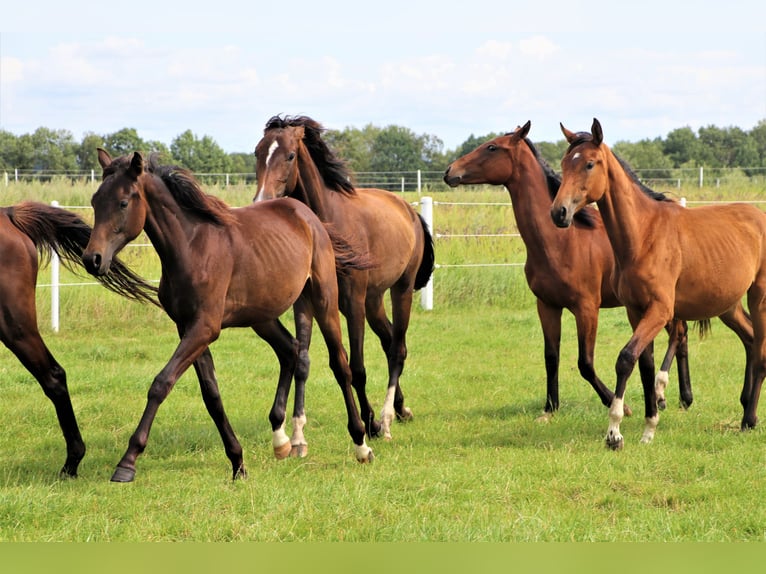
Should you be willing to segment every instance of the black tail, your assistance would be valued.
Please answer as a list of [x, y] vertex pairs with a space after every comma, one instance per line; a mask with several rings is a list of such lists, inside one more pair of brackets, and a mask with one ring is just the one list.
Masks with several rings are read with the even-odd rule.
[[[62, 262], [69, 270], [78, 273], [82, 264], [82, 254], [90, 239], [91, 229], [89, 225], [73, 213], [60, 208], [37, 202], [27, 201], [8, 208], [7, 212], [11, 222], [32, 240], [43, 262], [48, 262], [52, 251], [56, 252]], [[151, 285], [124, 265], [119, 259], [115, 258], [109, 273], [96, 279], [110, 290], [128, 298], [160, 306], [157, 297], [157, 288]]]
[[417, 290], [426, 286], [435, 268], [435, 255], [433, 238], [428, 228], [428, 224], [419, 213], [418, 215], [424, 234], [424, 245], [422, 262], [417, 272], [414, 287]]
[[[709, 318], [701, 320], [695, 322], [699, 335], [700, 339], [705, 338], [711, 331], [711, 321]], [[748, 317], [749, 319], [749, 314], [746, 313]]]

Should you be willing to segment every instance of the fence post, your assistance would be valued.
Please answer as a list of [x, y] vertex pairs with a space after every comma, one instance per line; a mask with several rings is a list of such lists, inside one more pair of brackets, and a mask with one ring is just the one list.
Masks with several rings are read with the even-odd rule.
[[[432, 198], [427, 196], [420, 199], [421, 214], [427, 225], [429, 232], [433, 235], [433, 203]], [[433, 274], [432, 274], [426, 286], [421, 291], [421, 304], [422, 308], [429, 311], [433, 309]]]
[[702, 188], [703, 186], [703, 166], [700, 166], [699, 171], [699, 187]]
[[[50, 265], [51, 269], [51, 326], [54, 332], [59, 332], [59, 309], [60, 305], [59, 290], [59, 285], [60, 263], [59, 258], [55, 250], [52, 250]], [[52, 206], [58, 208], [60, 203], [54, 199], [51, 203]]]

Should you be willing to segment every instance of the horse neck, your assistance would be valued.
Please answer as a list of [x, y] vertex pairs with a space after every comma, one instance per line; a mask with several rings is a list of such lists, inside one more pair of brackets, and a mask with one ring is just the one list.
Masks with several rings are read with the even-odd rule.
[[182, 252], [188, 248], [190, 238], [193, 232], [193, 226], [185, 211], [178, 203], [169, 190], [158, 176], [151, 174], [145, 174], [146, 181], [143, 187], [147, 210], [144, 226], [144, 230], [158, 254], [163, 264], [178, 260]]
[[536, 159], [530, 153], [529, 159], [518, 155], [513, 160], [516, 165], [509, 180], [504, 184], [510, 195], [517, 227], [528, 251], [540, 248], [545, 250], [550, 242], [554, 240], [558, 229], [551, 224], [550, 207], [552, 201], [548, 188], [547, 180], [542, 168]]
[[604, 225], [617, 260], [626, 260], [634, 258], [646, 244], [643, 230], [648, 217], [653, 212], [657, 210], [659, 203], [645, 195], [625, 171], [611, 150], [607, 150], [608, 189], [597, 203]]

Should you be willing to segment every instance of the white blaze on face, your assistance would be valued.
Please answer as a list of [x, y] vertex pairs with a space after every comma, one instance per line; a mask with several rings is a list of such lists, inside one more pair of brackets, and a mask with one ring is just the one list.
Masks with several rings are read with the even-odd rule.
[[[269, 147], [266, 158], [265, 163], [267, 169], [271, 160], [275, 151], [276, 151], [279, 146], [278, 140], [274, 140]], [[264, 199], [263, 194], [263, 187], [258, 192], [254, 201], [260, 201]]]

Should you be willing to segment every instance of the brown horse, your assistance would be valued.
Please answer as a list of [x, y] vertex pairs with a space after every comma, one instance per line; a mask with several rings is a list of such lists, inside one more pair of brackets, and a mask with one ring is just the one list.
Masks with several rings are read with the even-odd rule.
[[[283, 118], [273, 117], [266, 124], [264, 135], [255, 148], [258, 189], [254, 202], [288, 195], [306, 204], [325, 222], [371, 257], [372, 267], [364, 270], [349, 270], [339, 275], [340, 309], [347, 319], [353, 384], [360, 402], [360, 409], [370, 437], [382, 433], [387, 440], [391, 438], [390, 428], [395, 413], [399, 420], [412, 419], [412, 410], [405, 406], [400, 381], [407, 353], [406, 340], [414, 291], [426, 286], [434, 267], [433, 240], [425, 222], [405, 200], [385, 190], [354, 188], [344, 165], [330, 150], [322, 138], [322, 125], [307, 117]], [[381, 422], [377, 423], [366, 395], [366, 373], [363, 354], [365, 318], [379, 339], [388, 361], [388, 388], [381, 414]], [[387, 290], [391, 294], [392, 322], [387, 317], [383, 299]], [[303, 346], [308, 347], [309, 340], [299, 338]]]
[[[66, 266], [73, 270], [75, 263], [80, 264], [82, 252], [90, 237], [91, 227], [72, 212], [35, 202], [24, 202], [14, 206], [0, 208], [0, 339], [35, 378], [54, 405], [67, 448], [66, 460], [60, 472], [61, 477], [76, 477], [79, 464], [85, 453], [85, 446], [80, 433], [69, 395], [65, 371], [52, 355], [40, 335], [37, 323], [35, 293], [39, 259], [45, 262], [54, 251]], [[155, 302], [156, 288], [146, 283], [117, 260], [110, 273], [99, 277], [99, 281], [111, 290], [139, 300]]]
[[[594, 357], [599, 309], [621, 306], [610, 279], [614, 270], [614, 258], [599, 212], [589, 206], [575, 214], [572, 229], [562, 230], [550, 225], [550, 204], [560, 185], [560, 178], [542, 158], [528, 137], [531, 125], [529, 120], [523, 127], [485, 142], [449, 165], [444, 175], [444, 182], [453, 187], [463, 184], [481, 184], [504, 185], [509, 192], [519, 232], [526, 248], [525, 273], [528, 285], [537, 299], [537, 309], [543, 332], [547, 385], [547, 394], [544, 412], [546, 418], [559, 408], [559, 388], [558, 381], [562, 310], [567, 309], [574, 315], [578, 336], [578, 365], [581, 376], [590, 383], [605, 406], [611, 405], [614, 395], [597, 376], [594, 365]], [[688, 370], [686, 324], [678, 321], [672, 327], [670, 348], [657, 379], [662, 392], [667, 381], [667, 370], [674, 355], [678, 354], [678, 374], [681, 403], [685, 409], [693, 402]], [[664, 409], [664, 391], [659, 399], [660, 405]], [[625, 413], [630, 415], [630, 409], [625, 404]]]
[[[98, 151], [104, 179], [92, 199], [96, 222], [83, 258], [87, 269], [98, 277], [109, 270], [113, 256], [144, 229], [162, 261], [159, 301], [176, 325], [181, 340], [170, 360], [153, 381], [143, 415], [111, 480], [123, 482], [134, 480], [136, 459], [146, 446], [151, 426], [159, 407], [181, 375], [193, 364], [207, 409], [218, 429], [235, 478], [245, 474], [242, 448], [229, 423], [221, 400], [209, 345], [215, 341], [224, 327], [250, 327], [272, 347], [281, 365], [278, 386], [270, 416], [275, 454], [280, 458], [290, 453], [290, 440], [284, 432], [286, 402], [297, 360], [297, 342], [278, 319], [291, 306], [309, 325], [314, 315], [324, 336], [330, 356], [330, 366], [343, 393], [348, 416], [348, 427], [359, 462], [372, 461], [372, 451], [365, 443], [365, 429], [354, 402], [351, 375], [342, 341], [337, 300], [336, 260], [331, 237], [316, 216], [300, 202], [289, 199], [234, 209], [202, 191], [190, 172], [174, 166], [159, 166], [153, 156], [147, 164], [139, 152], [113, 160], [104, 150]], [[302, 426], [295, 432], [302, 438]]]
[[[766, 216], [753, 205], [733, 204], [687, 209], [671, 201], [657, 201], [650, 190], [641, 185], [633, 172], [604, 144], [601, 125], [595, 118], [590, 133], [574, 133], [560, 126], [570, 146], [562, 160], [562, 184], [550, 210], [553, 221], [560, 227], [571, 226], [575, 213], [595, 201], [599, 208], [617, 263], [617, 292], [627, 309], [634, 333], [617, 358], [615, 396], [610, 409], [606, 445], [613, 449], [623, 448], [623, 439], [619, 428], [623, 413], [622, 404], [627, 382], [636, 362], [649, 361], [653, 338], [671, 319], [698, 320], [717, 316], [739, 336], [746, 350], [747, 363], [744, 384], [740, 399], [744, 412], [741, 427], [747, 429], [756, 426], [759, 394], [766, 369]], [[641, 442], [651, 442], [659, 419], [653, 385], [642, 379], [646, 413], [646, 424]], [[740, 303], [746, 293], [752, 322]]]

